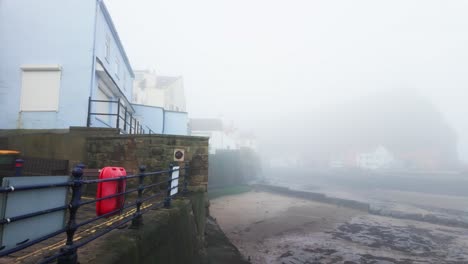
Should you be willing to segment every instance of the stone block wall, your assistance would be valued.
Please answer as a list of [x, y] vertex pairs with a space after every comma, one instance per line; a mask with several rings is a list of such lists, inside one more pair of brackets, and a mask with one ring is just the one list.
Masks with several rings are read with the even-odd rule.
[[[87, 155], [84, 161], [88, 168], [101, 168], [105, 166], [117, 166], [124, 167], [128, 174], [136, 174], [140, 165], [146, 165], [147, 172], [164, 170], [168, 169], [169, 164], [184, 166], [187, 161], [190, 165], [190, 187], [200, 189], [206, 191], [208, 180], [208, 138], [199, 137], [161, 135], [116, 135], [118, 136], [96, 137], [88, 137], [86, 140], [86, 151]], [[185, 152], [185, 158], [184, 162], [174, 162], [174, 149], [183, 149]]]
[[72, 127], [69, 129], [49, 129], [27, 130], [23, 129], [7, 130], [0, 130], [0, 149], [6, 149], [17, 150], [21, 152], [21, 156], [35, 157], [49, 159], [68, 160], [70, 165], [74, 165], [83, 161], [86, 157], [86, 138], [91, 136], [98, 137], [102, 137], [118, 135], [119, 131], [115, 129], [105, 128]]
[[174, 149], [185, 149], [185, 162], [190, 162], [190, 188], [199, 190], [206, 191], [208, 179], [208, 138], [198, 137], [153, 134], [149, 135], [120, 135], [117, 129], [101, 128], [71, 127], [70, 129], [58, 130], [0, 130], [0, 149], [11, 149], [20, 151], [23, 156], [43, 158], [68, 160], [71, 168], [82, 161], [89, 168], [101, 168], [105, 166], [117, 166], [124, 167], [129, 174], [137, 173], [139, 165], [147, 165], [147, 171], [165, 170], [173, 162]]

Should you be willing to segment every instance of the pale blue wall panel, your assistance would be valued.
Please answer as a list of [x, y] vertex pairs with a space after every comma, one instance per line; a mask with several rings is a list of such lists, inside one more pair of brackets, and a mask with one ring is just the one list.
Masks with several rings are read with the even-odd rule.
[[163, 126], [164, 112], [162, 108], [150, 106], [140, 105], [134, 104], [133, 106], [137, 114], [138, 119], [139, 119], [141, 124], [143, 124], [145, 131], [148, 131], [147, 127], [151, 128], [151, 129], [154, 133], [161, 134], [163, 133]]
[[165, 111], [164, 114], [165, 115], [164, 122], [164, 134], [177, 135], [188, 135], [188, 114], [184, 112]]
[[[0, 128], [16, 128], [20, 125], [30, 128], [37, 123], [26, 124], [27, 120], [44, 120], [39, 128], [65, 128], [71, 125], [86, 125], [87, 99], [90, 93], [92, 67], [93, 37], [96, 0], [72, 0], [68, 1], [56, 0], [44, 0], [38, 1], [28, 0], [1, 0], [0, 5], [0, 110], [2, 114], [0, 121]], [[29, 64], [41, 65], [46, 64], [57, 64], [62, 67], [61, 86], [58, 111], [46, 113], [38, 112], [31, 112], [24, 115], [21, 123], [19, 113], [21, 82], [21, 66]]]

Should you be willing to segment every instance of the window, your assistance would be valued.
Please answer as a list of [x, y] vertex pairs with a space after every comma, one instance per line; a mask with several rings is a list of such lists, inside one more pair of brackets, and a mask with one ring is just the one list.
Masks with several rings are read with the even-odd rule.
[[119, 79], [120, 67], [120, 62], [118, 58], [116, 56], [115, 61], [115, 74], [118, 79]]
[[109, 62], [110, 56], [110, 36], [106, 34], [105, 43], [105, 57]]
[[22, 67], [22, 84], [21, 88], [20, 111], [58, 111], [59, 94], [61, 77], [61, 68], [57, 65], [29, 65]]
[[123, 73], [123, 89], [124, 91], [128, 90], [126, 89], [127, 87], [126, 83], [127, 81], [127, 77], [125, 71]]

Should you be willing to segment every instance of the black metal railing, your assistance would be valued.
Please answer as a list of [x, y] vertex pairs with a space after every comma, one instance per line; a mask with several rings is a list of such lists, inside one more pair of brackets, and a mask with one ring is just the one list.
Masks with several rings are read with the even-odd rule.
[[[8, 193], [32, 190], [62, 187], [69, 187], [71, 190], [71, 197], [66, 205], [8, 218], [0, 219], [0, 225], [6, 225], [29, 218], [61, 211], [68, 212], [68, 220], [66, 226], [58, 230], [37, 238], [16, 244], [13, 248], [5, 249], [5, 246], [0, 246], [0, 257], [6, 256], [61, 234], [66, 234], [66, 241], [64, 246], [57, 253], [40, 260], [39, 263], [50, 263], [56, 261], [60, 264], [78, 264], [77, 250], [81, 247], [113, 230], [121, 228], [130, 223], [130, 228], [137, 229], [143, 224], [143, 215], [150, 210], [162, 207], [170, 209], [172, 198], [180, 194], [179, 189], [184, 196], [188, 193], [189, 170], [189, 165], [187, 164], [183, 167], [176, 168], [171, 164], [167, 170], [146, 172], [146, 166], [140, 166], [138, 174], [105, 179], [101, 179], [83, 180], [83, 171], [85, 166], [80, 164], [75, 167], [72, 172], [73, 179], [65, 183], [51, 184], [42, 184], [0, 187], [0, 195], [4, 195]], [[122, 207], [110, 212], [90, 218], [78, 223], [77, 218], [80, 207], [116, 197], [124, 197], [132, 193], [137, 193], [136, 198], [133, 202], [127, 204], [123, 204]], [[95, 184], [116, 181], [126, 181], [130, 179], [138, 179], [138, 187], [129, 189], [122, 192], [90, 200], [82, 201], [82, 190], [84, 185]], [[81, 227], [123, 212], [131, 208], [136, 211], [132, 214], [127, 216], [105, 228], [88, 236], [74, 239], [76, 231]], [[162, 180], [152, 179], [151, 183], [145, 185], [145, 179], [158, 176], [164, 177], [166, 175], [168, 176]], [[179, 170], [179, 177], [172, 178], [172, 173]], [[171, 195], [171, 191], [175, 189], [179, 191], [175, 194]], [[172, 182], [177, 180], [177, 185], [172, 187]], [[142, 197], [145, 191], [149, 195]]]
[[[148, 127], [140, 123], [140, 122], [129, 109], [126, 105], [122, 104], [120, 97], [116, 100], [99, 100], [93, 99], [89, 96], [88, 102], [88, 106], [87, 127], [90, 127], [92, 122], [92, 116], [106, 116], [115, 118], [110, 122], [100, 121], [109, 127], [114, 127], [120, 129], [121, 132], [125, 134], [155, 134], [155, 132]], [[110, 104], [110, 105], [115, 104], [116, 106], [116, 110], [107, 112], [92, 112], [92, 108], [93, 103]]]

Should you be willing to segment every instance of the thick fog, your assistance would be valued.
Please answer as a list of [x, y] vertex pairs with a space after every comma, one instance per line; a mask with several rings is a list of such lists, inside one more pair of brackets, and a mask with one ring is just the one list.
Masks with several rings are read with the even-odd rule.
[[190, 117], [219, 117], [257, 135], [262, 151], [279, 155], [295, 155], [316, 161], [325, 156], [351, 148], [363, 150], [378, 145], [384, 145], [395, 153], [420, 151], [444, 156], [438, 160], [448, 167], [459, 158], [468, 162], [468, 124], [466, 120], [468, 91], [468, 2], [463, 0], [406, 0], [386, 1], [364, 0], [314, 0], [275, 1], [259, 0], [218, 1], [212, 0], [187, 1], [121, 0], [106, 0], [108, 6], [134, 69], [154, 69], [160, 74], [183, 75]]

